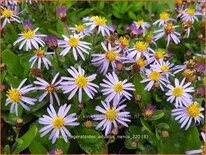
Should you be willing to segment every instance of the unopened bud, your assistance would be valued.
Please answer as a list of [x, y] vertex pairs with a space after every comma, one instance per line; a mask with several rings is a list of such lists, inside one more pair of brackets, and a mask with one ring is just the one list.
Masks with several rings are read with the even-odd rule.
[[24, 122], [22, 118], [18, 118], [16, 121], [16, 126], [17, 128], [21, 128], [24, 124]]
[[42, 76], [42, 72], [41, 69], [35, 68], [31, 68], [30, 73], [33, 77], [41, 77]]
[[92, 121], [90, 120], [86, 120], [84, 123], [84, 127], [89, 128], [93, 127], [92, 126]]
[[131, 143], [131, 145], [134, 149], [135, 148], [138, 146], [138, 142], [135, 140], [134, 139]]
[[112, 135], [116, 136], [118, 133], [118, 129], [112, 129], [112, 133], [111, 131]]
[[162, 130], [160, 133], [163, 138], [165, 138], [169, 137], [169, 132], [165, 130]]
[[79, 111], [80, 110], [84, 109], [84, 104], [83, 103], [79, 103], [78, 106]]
[[137, 102], [141, 102], [142, 100], [142, 96], [140, 95], [136, 95], [135, 98], [136, 103]]

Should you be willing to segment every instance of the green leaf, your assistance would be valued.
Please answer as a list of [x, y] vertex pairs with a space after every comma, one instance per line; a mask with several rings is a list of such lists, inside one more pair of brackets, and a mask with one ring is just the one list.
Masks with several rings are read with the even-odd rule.
[[101, 1], [98, 3], [97, 4], [99, 10], [103, 10], [105, 5], [105, 2], [101, 2]]
[[143, 124], [144, 129], [150, 133], [152, 133], [151, 129], [147, 122], [143, 119], [142, 118], [140, 119], [142, 126]]
[[96, 143], [98, 140], [100, 136], [100, 134], [96, 131], [92, 129], [87, 129], [83, 127], [77, 127], [76, 129], [75, 127], [75, 131], [74, 129], [76, 135], [80, 136], [79, 141], [81, 141], [85, 143]]
[[133, 12], [129, 11], [128, 14], [131, 19], [136, 20], [136, 16]]
[[169, 125], [166, 123], [159, 123], [157, 126], [157, 128], [162, 129], [169, 129]]
[[201, 145], [201, 142], [199, 138], [199, 134], [197, 128], [195, 127], [193, 128], [189, 128], [191, 129], [185, 130], [183, 129], [178, 132], [174, 132], [170, 133], [170, 134], [169, 138], [162, 139], [161, 143], [158, 146], [158, 153], [162, 154], [171, 153], [171, 152], [174, 154], [183, 154], [186, 152], [184, 151], [200, 149]]
[[6, 154], [10, 154], [10, 146], [9, 145], [5, 145], [4, 150], [3, 148], [3, 153]]
[[70, 142], [69, 141], [66, 143], [63, 138], [58, 138], [56, 144], [55, 143], [55, 148], [59, 148], [63, 150], [63, 154], [66, 154], [70, 146]]
[[164, 110], [157, 110], [153, 116], [150, 118], [146, 120], [152, 121], [157, 120], [162, 118], [165, 114], [163, 111]]
[[151, 95], [149, 91], [145, 91], [144, 89], [146, 85], [147, 84], [143, 83], [139, 82], [143, 80], [142, 79], [140, 75], [135, 75], [133, 82], [133, 83], [135, 86], [136, 91], [135, 89], [134, 93], [135, 97], [136, 95], [140, 95], [142, 97], [141, 106], [142, 108], [149, 104], [150, 102], [151, 104]]
[[85, 151], [86, 153], [91, 154], [102, 154], [107, 153], [107, 144], [106, 146], [103, 139], [97, 139], [99, 140], [95, 143], [85, 143], [81, 141], [78, 140], [79, 145], [81, 149]]
[[11, 41], [12, 42], [13, 42], [17, 39], [18, 35], [13, 25], [11, 24], [6, 24], [7, 29], [10, 35], [9, 37]]
[[21, 144], [17, 144], [17, 146], [14, 152], [12, 153], [19, 153], [23, 151], [24, 150], [29, 147], [29, 146], [32, 142], [36, 135], [38, 130], [36, 126], [34, 124], [20, 139], [24, 142]]
[[89, 9], [86, 9], [78, 13], [77, 12], [78, 17], [82, 17], [90, 14], [93, 10], [93, 8]]
[[20, 63], [20, 58], [11, 51], [7, 49], [8, 50], [3, 51], [2, 55], [2, 59], [3, 63], [7, 64], [8, 65], [8, 69], [11, 73], [20, 77], [21, 77], [23, 72], [23, 68]]
[[33, 141], [29, 146], [29, 149], [32, 154], [47, 154], [48, 151], [47, 150], [41, 143], [34, 140]]

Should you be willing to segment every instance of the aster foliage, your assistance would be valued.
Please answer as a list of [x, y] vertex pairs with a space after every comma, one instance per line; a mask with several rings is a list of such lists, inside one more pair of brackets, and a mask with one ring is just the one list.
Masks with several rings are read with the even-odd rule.
[[0, 82], [2, 119], [2, 151], [6, 154], [18, 153], [35, 154], [60, 154], [77, 153], [100, 154], [114, 153], [155, 154], [181, 154], [206, 153], [204, 125], [204, 98], [206, 81], [205, 72], [204, 26], [205, 2], [200, 0], [196, 1], [188, 1], [178, 0], [174, 3], [170, 2], [96, 2], [56, 1], [7, 0], [0, 1], [2, 46], [1, 83]]

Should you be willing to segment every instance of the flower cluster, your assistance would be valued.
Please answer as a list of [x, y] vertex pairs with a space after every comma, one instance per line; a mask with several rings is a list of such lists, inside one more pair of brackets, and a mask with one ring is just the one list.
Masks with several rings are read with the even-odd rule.
[[[169, 50], [171, 46], [181, 46], [181, 42], [190, 37], [193, 25], [201, 19], [204, 13], [196, 8], [191, 8], [184, 6], [177, 7], [177, 14], [173, 15], [168, 12], [159, 13], [158, 20], [151, 22], [140, 19], [132, 22], [128, 29], [131, 35], [125, 35], [119, 36], [116, 32], [114, 26], [109, 24], [108, 20], [104, 17], [95, 15], [96, 16], [84, 17], [80, 22], [67, 26], [67, 10], [66, 5], [56, 10], [59, 17], [64, 24], [64, 31], [57, 36], [42, 34], [39, 31], [40, 27], [34, 25], [28, 20], [21, 20], [21, 13], [15, 10], [17, 3], [10, 4], [8, 0], [1, 7], [1, 19], [4, 19], [1, 27], [4, 29], [7, 24], [17, 24], [21, 29], [19, 36], [13, 43], [14, 48], [27, 52], [29, 56], [28, 62], [31, 69], [31, 74], [36, 76], [23, 79], [16, 88], [11, 85], [11, 88], [7, 91], [5, 105], [10, 105], [10, 113], [14, 112], [18, 117], [19, 113], [18, 107], [21, 106], [28, 111], [34, 106], [43, 102], [49, 103], [46, 108], [48, 114], [39, 118], [38, 123], [43, 126], [39, 131], [42, 137], [46, 135], [50, 132], [49, 140], [54, 144], [59, 137], [63, 137], [64, 141], [69, 142], [67, 137], [71, 137], [70, 127], [78, 126], [82, 123], [78, 120], [77, 113], [70, 109], [76, 104], [90, 106], [90, 100], [98, 103], [95, 108], [95, 113], [89, 117], [94, 121], [100, 122], [94, 128], [105, 130], [105, 136], [112, 135], [112, 130], [118, 130], [120, 126], [127, 127], [131, 120], [132, 115], [130, 111], [126, 109], [127, 103], [132, 104], [135, 99], [141, 100], [141, 96], [135, 96], [137, 91], [156, 93], [160, 93], [167, 104], [172, 107], [171, 112], [171, 116], [181, 124], [180, 127], [186, 130], [192, 126], [201, 123], [204, 119], [203, 113], [204, 109], [196, 97], [199, 92], [195, 92], [196, 87], [195, 82], [200, 82], [205, 74], [204, 57], [200, 52], [193, 56], [188, 52], [189, 59], [182, 65], [175, 62], [173, 58], [175, 52]], [[147, 103], [142, 109], [145, 120], [152, 118], [158, 109], [153, 103]], [[137, 76], [141, 79], [138, 85], [133, 79]], [[145, 86], [142, 91], [137, 85]], [[23, 87], [26, 81], [31, 83]], [[158, 45], [161, 39], [163, 46]], [[37, 70], [42, 74], [35, 74]], [[182, 34], [181, 29], [186, 33]], [[51, 77], [46, 75], [54, 75]]]

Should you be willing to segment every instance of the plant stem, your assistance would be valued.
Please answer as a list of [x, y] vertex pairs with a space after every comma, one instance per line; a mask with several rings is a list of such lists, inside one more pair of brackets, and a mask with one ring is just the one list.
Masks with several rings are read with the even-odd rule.
[[61, 63], [60, 63], [58, 55], [56, 50], [54, 50], [55, 54], [59, 67], [61, 66]]

